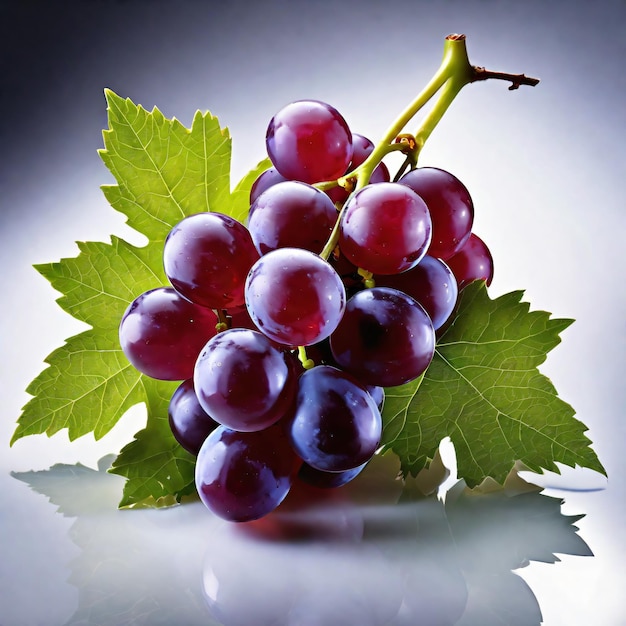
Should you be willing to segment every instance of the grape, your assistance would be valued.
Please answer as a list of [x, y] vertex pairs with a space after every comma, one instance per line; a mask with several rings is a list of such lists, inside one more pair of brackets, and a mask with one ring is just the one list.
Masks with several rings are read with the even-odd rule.
[[288, 420], [286, 428], [291, 443], [299, 457], [307, 464], [318, 470], [338, 472], [353, 469], [365, 463], [371, 458], [379, 444], [382, 431], [381, 415], [373, 399], [363, 386], [347, 373], [328, 365], [319, 365], [303, 373], [299, 379], [295, 410]]
[[431, 320], [425, 310], [413, 298], [395, 289], [384, 287], [374, 287], [355, 294], [348, 302], [341, 322], [330, 338], [331, 350], [339, 366], [352, 374], [364, 384], [387, 387], [401, 385], [420, 376], [430, 364], [434, 353], [435, 335]]
[[293, 248], [279, 248], [261, 257], [250, 270], [245, 288], [246, 304], [252, 320], [262, 332], [275, 342], [291, 346], [304, 346], [319, 342], [329, 336], [338, 325], [345, 307], [345, 289], [339, 276], [329, 263], [309, 251]]
[[323, 192], [308, 184], [296, 181], [278, 182], [260, 195], [250, 208], [248, 219], [248, 227], [257, 250], [261, 255], [280, 247], [290, 247], [301, 248], [320, 253], [330, 235], [337, 218], [337, 211], [330, 198]]
[[339, 247], [342, 253], [355, 265], [376, 274], [395, 274], [415, 266], [426, 253], [431, 237], [431, 220], [427, 206], [419, 196], [406, 186], [395, 183], [379, 183], [365, 186], [349, 199], [343, 211], [340, 223]]
[[383, 387], [372, 385], [365, 385], [366, 389], [376, 403], [377, 406], [381, 411], [383, 406], [385, 397], [385, 392]]
[[275, 425], [266, 429], [254, 432], [239, 432], [220, 426], [209, 435], [203, 444], [197, 457], [195, 471], [195, 483], [200, 498], [207, 508], [216, 515], [228, 521], [243, 522], [260, 518], [275, 509], [288, 493], [294, 476], [301, 463], [292, 450], [280, 425]]
[[[375, 147], [372, 141], [360, 134], [352, 133], [353, 154], [351, 164], [346, 173], [352, 172], [367, 159]], [[381, 182], [390, 182], [390, 175], [387, 166], [381, 161], [373, 171], [370, 177], [369, 184]], [[342, 187], [338, 186], [325, 191], [335, 204], [343, 205], [349, 196], [349, 192]]]
[[341, 252], [338, 256], [334, 254], [329, 257], [329, 262], [340, 276], [347, 291], [363, 289], [363, 277], [358, 274], [358, 267], [349, 261]]
[[252, 185], [250, 191], [250, 205], [252, 205], [261, 194], [266, 190], [277, 183], [286, 181], [287, 179], [279, 173], [276, 169], [272, 167], [266, 170], [260, 174]]
[[486, 244], [476, 235], [472, 233], [468, 240], [459, 251], [452, 257], [447, 262], [449, 266], [456, 278], [460, 290], [474, 280], [485, 280], [487, 285], [491, 284], [494, 272], [493, 258]]
[[119, 337], [122, 350], [128, 359], [137, 370], [155, 379], [183, 381], [192, 377], [196, 360], [204, 345], [216, 332], [217, 317], [211, 309], [194, 304], [182, 296], [172, 288], [161, 287], [146, 292], [137, 297], [127, 308], [122, 318], [119, 329]]
[[259, 332], [241, 328], [221, 332], [207, 343], [197, 360], [194, 375], [194, 384], [200, 405], [216, 421], [234, 430], [245, 431], [254, 431], [266, 428], [279, 420], [289, 409], [295, 396], [296, 376], [292, 361], [272, 345], [269, 339]]
[[320, 488], [335, 488], [345, 485], [358, 475], [367, 466], [367, 462], [355, 468], [338, 472], [331, 472], [319, 470], [305, 463], [302, 464], [298, 474], [298, 478], [305, 483], [312, 486]]
[[421, 167], [407, 173], [399, 180], [400, 184], [406, 185], [422, 197], [429, 209], [432, 221], [432, 239], [428, 252], [431, 256], [447, 260], [460, 249], [469, 236], [473, 222], [474, 212], [473, 202], [465, 186], [453, 175], [443, 170], [432, 167]]
[[421, 304], [429, 315], [435, 330], [442, 326], [454, 310], [458, 294], [458, 289], [455, 277], [446, 263], [439, 259], [426, 255], [415, 267], [401, 274], [385, 276], [375, 276], [374, 279], [377, 286], [395, 288], [411, 296]]
[[195, 303], [211, 308], [219, 309], [241, 305], [244, 301], [243, 290], [246, 276], [250, 268], [259, 257], [248, 231], [242, 224], [230, 217], [219, 213], [204, 212], [186, 217], [171, 230], [165, 241], [163, 257], [165, 272], [173, 287], [185, 297]]
[[219, 425], [204, 410], [199, 403], [194, 388], [192, 379], [188, 379], [181, 384], [173, 394], [169, 404], [168, 411], [169, 424], [175, 438], [182, 447], [193, 455], [197, 455], [202, 444], [206, 438]]
[[314, 100], [301, 100], [289, 104], [281, 109], [271, 120], [267, 129], [266, 140], [267, 153], [277, 171], [287, 179], [311, 183], [337, 179], [344, 174], [352, 158], [352, 135], [346, 122], [337, 110], [328, 104]]

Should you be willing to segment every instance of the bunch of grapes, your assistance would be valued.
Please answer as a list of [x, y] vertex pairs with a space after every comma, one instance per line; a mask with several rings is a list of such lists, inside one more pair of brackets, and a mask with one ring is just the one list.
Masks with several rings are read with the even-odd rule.
[[[488, 249], [472, 231], [473, 203], [464, 185], [452, 174], [433, 167], [414, 168], [393, 183], [383, 161], [375, 166], [368, 182], [350, 193], [346, 182], [375, 149], [371, 140], [354, 133], [334, 107], [318, 101], [297, 101], [286, 106], [271, 119], [266, 136], [267, 151], [273, 166], [259, 176], [252, 187], [246, 226], [223, 213], [203, 212], [186, 217], [171, 230], [164, 244], [163, 264], [170, 285], [143, 293], [129, 305], [119, 326], [122, 351], [140, 372], [158, 379], [182, 381], [169, 402], [169, 420], [175, 440], [196, 457], [196, 487], [202, 501], [217, 515], [231, 521], [255, 520], [278, 507], [296, 479], [320, 487], [339, 487], [358, 474], [381, 446], [384, 388], [401, 385], [422, 376], [433, 358], [437, 332], [453, 315], [459, 290], [474, 279], [492, 280], [493, 266]], [[330, 254], [322, 252], [336, 239]]]

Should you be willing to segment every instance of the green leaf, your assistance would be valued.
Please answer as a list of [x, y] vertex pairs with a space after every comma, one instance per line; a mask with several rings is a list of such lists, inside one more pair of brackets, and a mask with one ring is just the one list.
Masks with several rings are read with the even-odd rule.
[[171, 396], [178, 384], [166, 381], [158, 381], [143, 375], [142, 384], [147, 403], [148, 421], [146, 428], [137, 433], [135, 440], [124, 447], [115, 461], [110, 471], [127, 478], [122, 499], [120, 503], [120, 507], [155, 506], [163, 506], [180, 502], [183, 497], [195, 491], [194, 476], [195, 458], [181, 447], [173, 437], [168, 420], [168, 406]]
[[399, 454], [404, 475], [415, 475], [430, 462], [443, 438], [449, 435], [456, 449], [458, 475], [473, 487], [489, 476], [501, 484], [516, 460], [520, 460], [533, 471], [548, 470], [559, 471], [556, 462], [571, 466], [578, 465], [606, 473], [584, 433], [587, 427], [574, 418], [574, 408], [559, 398], [550, 380], [538, 371], [538, 367], [560, 340], [559, 335], [573, 320], [551, 318], [547, 312], [529, 310], [529, 305], [520, 301], [523, 294], [519, 290], [493, 300], [489, 298], [484, 282], [476, 282], [463, 289], [456, 320], [443, 334], [438, 342], [434, 358], [423, 378], [399, 387], [386, 389], [386, 400], [383, 412], [385, 448]]
[[104, 148], [98, 152], [118, 183], [101, 187], [112, 207], [126, 215], [128, 225], [148, 238], [148, 244], [140, 248], [114, 236], [109, 243], [95, 242], [79, 243], [79, 256], [35, 267], [61, 295], [57, 301], [65, 311], [91, 328], [71, 338], [46, 358], [47, 367], [26, 389], [33, 397], [24, 408], [11, 442], [26, 436], [44, 433], [51, 435], [67, 427], [70, 440], [92, 432], [97, 439], [107, 434], [130, 407], [143, 402], [147, 408], [147, 425], [119, 455], [111, 470], [128, 478], [121, 506], [137, 506], [145, 502], [168, 504], [193, 491], [193, 464], [190, 457], [173, 439], [167, 423], [167, 402], [174, 387], [172, 383], [151, 380], [134, 370], [119, 347], [118, 324], [130, 301], [145, 291], [167, 284], [162, 267], [162, 249], [167, 234], [184, 216], [203, 211], [217, 211], [244, 220], [249, 204], [250, 187], [258, 174], [270, 165], [265, 159], [231, 191], [230, 171], [231, 145], [229, 134], [209, 112], [196, 112], [189, 130], [176, 119], [167, 119], [156, 107], [150, 112], [106, 89], [109, 129], [103, 132]]

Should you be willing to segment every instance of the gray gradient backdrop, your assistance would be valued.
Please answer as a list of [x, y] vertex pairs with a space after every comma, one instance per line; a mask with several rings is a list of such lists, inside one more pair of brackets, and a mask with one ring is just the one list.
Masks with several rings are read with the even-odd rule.
[[539, 76], [541, 85], [512, 92], [496, 81], [466, 87], [424, 149], [421, 163], [449, 169], [467, 184], [476, 205], [476, 232], [489, 243], [497, 269], [491, 291], [495, 295], [522, 288], [533, 307], [576, 319], [543, 369], [585, 424], [610, 477], [608, 484], [593, 473], [564, 469], [563, 485], [607, 488], [584, 499], [566, 500], [567, 513], [589, 513], [578, 525], [597, 556], [589, 560], [564, 559], [564, 567], [533, 565], [522, 572], [539, 600], [547, 624], [626, 624], [626, 608], [619, 589], [623, 587], [625, 468], [624, 315], [626, 311], [624, 287], [626, 39], [626, 1], [589, 2], [484, 0], [427, 2], [406, 0], [222, 2], [92, 1], [77, 3], [3, 2], [0, 8], [0, 259], [5, 285], [1, 310], [0, 513], [0, 624], [63, 624], [73, 612], [76, 598], [64, 568], [77, 549], [65, 535], [71, 521], [58, 516], [48, 502], [8, 476], [11, 470], [46, 469], [55, 462], [94, 464], [104, 454], [117, 451], [142, 426], [142, 412], [133, 412], [99, 443], [87, 437], [70, 444], [65, 433], [23, 440], [9, 450], [8, 441], [27, 395], [23, 389], [42, 369], [45, 356], [82, 327], [55, 306], [56, 293], [30, 266], [77, 254], [75, 240], [106, 240], [111, 232], [138, 241], [104, 199], [98, 185], [113, 181], [96, 154], [106, 122], [104, 87], [188, 124], [196, 108], [211, 110], [233, 135], [233, 181], [264, 157], [265, 126], [274, 112], [291, 100], [309, 97], [327, 101], [341, 110], [354, 131], [376, 138], [430, 77], [440, 62], [443, 38], [454, 31], [466, 33], [471, 62], [494, 69]]

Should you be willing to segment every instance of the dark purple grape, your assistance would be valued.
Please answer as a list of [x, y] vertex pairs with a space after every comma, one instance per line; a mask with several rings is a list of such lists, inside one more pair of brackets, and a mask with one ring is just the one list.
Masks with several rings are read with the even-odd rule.
[[469, 236], [473, 224], [474, 212], [473, 202], [468, 191], [461, 181], [451, 174], [441, 169], [430, 167], [422, 167], [408, 172], [398, 182], [414, 190], [425, 202], [429, 209], [432, 221], [432, 240], [427, 253], [431, 256], [447, 260], [461, 248]]
[[311, 183], [337, 179], [344, 174], [352, 158], [352, 135], [345, 120], [336, 109], [325, 103], [314, 100], [302, 100], [286, 105], [272, 118], [267, 129], [266, 140], [267, 153], [277, 171], [287, 179]]
[[439, 259], [426, 255], [417, 265], [406, 272], [399, 274], [373, 277], [377, 286], [395, 288], [411, 296], [421, 304], [429, 315], [436, 330], [442, 326], [449, 317], [454, 309], [457, 300], [458, 292], [457, 282], [454, 275], [446, 263]]
[[425, 254], [431, 239], [431, 220], [427, 206], [419, 196], [406, 186], [395, 183], [380, 183], [365, 186], [349, 199], [342, 213], [340, 224], [339, 249], [355, 265], [376, 274], [393, 274], [405, 271], [416, 265]]
[[372, 397], [380, 411], [383, 406], [385, 397], [385, 392], [383, 387], [372, 385], [365, 385], [365, 387], [368, 392]]
[[381, 415], [373, 399], [363, 386], [347, 373], [331, 366], [321, 365], [308, 370], [299, 377], [295, 409], [285, 426], [293, 448], [304, 462], [318, 470], [336, 472], [354, 469], [370, 459], [378, 447], [382, 431]]
[[141, 294], [130, 304], [122, 318], [119, 329], [120, 344], [125, 355], [137, 370], [155, 379], [172, 380], [185, 380], [192, 377], [196, 360], [205, 343], [216, 334], [217, 317], [212, 310], [192, 303], [172, 288], [157, 288]]
[[239, 222], [228, 216], [218, 213], [205, 212], [186, 217], [171, 230], [165, 242], [163, 258], [165, 272], [173, 287], [185, 297], [195, 303], [211, 308], [220, 309], [238, 306], [244, 303], [244, 283], [249, 270], [259, 256], [248, 230]]
[[199, 403], [193, 385], [193, 380], [189, 379], [182, 383], [173, 394], [168, 407], [168, 416], [170, 427], [175, 438], [182, 447], [193, 455], [197, 455], [202, 444], [206, 438], [219, 425], [204, 410]]
[[429, 315], [413, 298], [395, 289], [383, 287], [376, 287], [358, 292], [348, 301], [342, 320], [330, 339], [331, 350], [339, 366], [349, 372], [364, 384], [386, 387], [401, 385], [420, 376], [432, 361], [435, 345], [435, 333]]
[[459, 251], [452, 257], [447, 262], [449, 266], [456, 278], [460, 289], [464, 288], [466, 285], [475, 280], [485, 280], [487, 285], [491, 284], [493, 278], [494, 270], [493, 258], [486, 244], [476, 235], [472, 233], [467, 241]]
[[340, 320], [345, 307], [345, 289], [339, 276], [329, 263], [309, 251], [293, 248], [281, 248], [270, 252], [260, 258], [250, 271], [245, 287], [246, 305], [253, 321], [262, 332], [275, 342], [290, 346], [306, 346], [323, 340], [333, 332]]
[[201, 500], [212, 513], [228, 521], [243, 522], [260, 518], [274, 510], [286, 496], [301, 462], [296, 457], [281, 427], [276, 425], [263, 430], [254, 432], [239, 432], [220, 426], [207, 437], [200, 450], [196, 460], [195, 479], [196, 487]]
[[260, 195], [250, 208], [248, 219], [248, 227], [257, 250], [262, 255], [277, 248], [286, 247], [302, 248], [317, 253], [322, 251], [330, 235], [337, 218], [337, 211], [330, 198], [323, 192], [308, 184], [297, 181], [285, 181], [272, 186]]
[[281, 351], [274, 347], [268, 338], [259, 332], [242, 328], [234, 328], [220, 333], [210, 340], [199, 355], [194, 371], [194, 386], [200, 405], [215, 421], [234, 430], [243, 431], [255, 431], [263, 429], [275, 423], [285, 415], [290, 408], [295, 397], [296, 383], [296, 373], [291, 360]]
[[303, 482], [309, 485], [320, 488], [336, 488], [345, 485], [358, 475], [365, 467], [368, 463], [364, 463], [356, 468], [339, 472], [331, 472], [319, 470], [305, 463], [304, 462], [298, 473], [298, 478]]
[[260, 174], [252, 185], [250, 192], [250, 205], [252, 205], [261, 194], [266, 190], [277, 183], [286, 181], [287, 179], [279, 173], [276, 169], [272, 167]]

